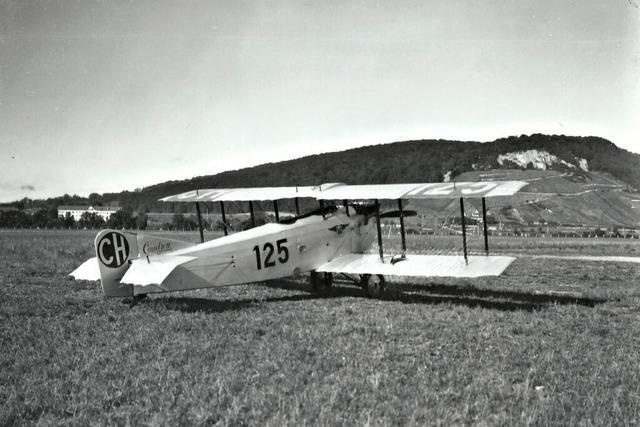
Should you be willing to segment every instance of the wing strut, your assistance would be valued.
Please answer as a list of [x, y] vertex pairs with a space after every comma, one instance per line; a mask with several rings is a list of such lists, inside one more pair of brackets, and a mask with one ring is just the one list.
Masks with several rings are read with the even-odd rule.
[[273, 204], [275, 217], [275, 221], [278, 222], [279, 222], [279, 213], [277, 200], [273, 200]]
[[464, 204], [462, 196], [460, 199], [461, 221], [462, 232], [463, 242], [463, 249], [465, 262], [468, 266], [467, 246], [466, 241], [466, 226], [465, 221]]
[[299, 202], [299, 198], [297, 197], [295, 197], [295, 204], [296, 216], [299, 216], [300, 214]]
[[252, 201], [249, 201], [249, 206], [251, 222], [252, 228], [255, 228], [256, 224], [255, 221], [255, 217], [253, 203]]
[[484, 236], [485, 252], [488, 257], [489, 253], [488, 239], [487, 230], [486, 206], [486, 204], [485, 199], [483, 196], [482, 201], [483, 225]]
[[380, 218], [379, 200], [375, 198], [376, 220], [377, 234], [379, 250], [380, 260], [384, 263], [383, 255], [382, 236]]
[[406, 242], [405, 233], [404, 216], [402, 203], [402, 199], [398, 199], [398, 204], [399, 216], [401, 231], [402, 256], [404, 259], [406, 256]]
[[222, 219], [224, 234], [226, 237], [228, 234], [226, 219], [225, 212], [224, 203], [223, 201], [220, 201], [220, 207]]
[[200, 238], [201, 243], [204, 243], [203, 227], [202, 223], [201, 212], [199, 202], [196, 202], [196, 209], [198, 222]]

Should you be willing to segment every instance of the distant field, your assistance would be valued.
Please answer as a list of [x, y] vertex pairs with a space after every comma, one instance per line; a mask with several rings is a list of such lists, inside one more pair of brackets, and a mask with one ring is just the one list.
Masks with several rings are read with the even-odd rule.
[[[21, 424], [272, 424], [471, 424], [629, 424], [640, 418], [640, 265], [620, 263], [598, 263], [521, 257], [499, 278], [471, 280], [426, 280], [422, 285], [398, 284], [383, 301], [368, 299], [355, 287], [339, 283], [333, 294], [323, 299], [311, 293], [307, 284], [281, 280], [262, 286], [242, 286], [153, 296], [131, 308], [127, 299], [104, 299], [97, 283], [75, 282], [65, 275], [92, 254], [94, 231], [82, 232], [0, 232], [0, 425]], [[565, 239], [531, 239], [495, 238], [490, 242], [495, 253], [535, 254], [582, 253], [597, 255], [638, 255], [639, 241]], [[460, 250], [460, 239], [445, 238], [422, 240], [410, 235], [409, 247], [416, 251], [432, 248]], [[482, 250], [482, 240], [471, 240], [472, 250]], [[198, 233], [186, 233], [181, 235], [196, 241]], [[386, 239], [386, 246], [400, 245], [393, 239]]]

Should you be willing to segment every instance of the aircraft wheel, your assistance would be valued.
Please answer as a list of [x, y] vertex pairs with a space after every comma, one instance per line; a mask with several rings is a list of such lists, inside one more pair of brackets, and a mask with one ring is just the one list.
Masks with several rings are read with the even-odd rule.
[[310, 274], [310, 281], [314, 291], [322, 295], [328, 294], [331, 289], [333, 278], [331, 273], [319, 273], [313, 270]]
[[369, 297], [374, 298], [381, 298], [384, 292], [385, 285], [385, 281], [383, 275], [374, 274], [372, 275], [366, 274], [362, 276], [362, 285], [366, 292]]

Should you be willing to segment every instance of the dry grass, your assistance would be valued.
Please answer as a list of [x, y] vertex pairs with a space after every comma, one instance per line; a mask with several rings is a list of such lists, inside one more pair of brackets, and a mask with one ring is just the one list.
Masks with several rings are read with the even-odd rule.
[[154, 296], [131, 308], [127, 300], [103, 298], [96, 283], [70, 281], [65, 275], [91, 254], [93, 233], [4, 233], [0, 233], [0, 401], [0, 424], [272, 424], [557, 424], [630, 424], [639, 418], [640, 390], [640, 315], [639, 267], [634, 264], [612, 264], [536, 259], [517, 260], [501, 278], [463, 281], [427, 280], [421, 286], [399, 285], [382, 301], [366, 299], [359, 289], [341, 283], [328, 298], [318, 298], [303, 284], [278, 280], [265, 286], [234, 287]]

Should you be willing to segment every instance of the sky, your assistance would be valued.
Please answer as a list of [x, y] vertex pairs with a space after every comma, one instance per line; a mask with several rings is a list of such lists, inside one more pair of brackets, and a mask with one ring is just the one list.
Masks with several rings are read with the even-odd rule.
[[630, 151], [640, 152], [640, 0], [591, 0], [253, 1], [180, 1], [0, 0], [0, 201], [129, 190], [173, 179], [181, 179], [346, 148], [413, 139], [433, 138], [487, 141], [511, 135], [538, 133], [601, 136]]

